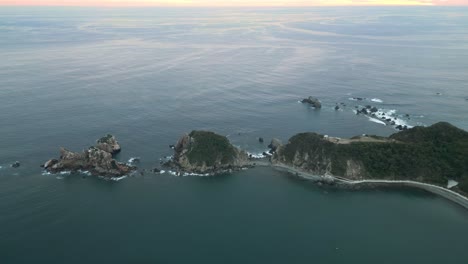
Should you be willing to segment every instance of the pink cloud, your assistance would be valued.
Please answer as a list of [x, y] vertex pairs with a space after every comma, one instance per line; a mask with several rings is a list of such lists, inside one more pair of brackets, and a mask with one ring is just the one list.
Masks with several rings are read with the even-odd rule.
[[42, 6], [146, 6], [150, 5], [159, 6], [217, 6], [221, 5], [226, 6], [256, 6], [289, 6], [287, 5], [302, 6], [331, 5], [384, 5], [393, 4], [397, 5], [404, 4], [420, 4], [443, 5], [468, 5], [468, 0], [327, 0], [329, 1], [321, 0], [238, 0], [234, 1], [228, 0], [226, 1], [212, 0], [130, 0], [0, 0], [0, 5]]

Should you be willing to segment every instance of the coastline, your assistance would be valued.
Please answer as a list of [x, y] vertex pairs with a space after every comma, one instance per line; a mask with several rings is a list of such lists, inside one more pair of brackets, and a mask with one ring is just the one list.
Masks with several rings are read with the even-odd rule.
[[362, 180], [356, 181], [350, 180], [340, 177], [329, 175], [322, 176], [314, 175], [310, 173], [282, 164], [270, 164], [271, 167], [278, 170], [287, 172], [292, 173], [299, 177], [310, 180], [315, 181], [337, 182], [348, 185], [364, 185], [369, 184], [383, 186], [388, 186], [390, 185], [411, 187], [421, 189], [437, 195], [468, 209], [468, 198], [456, 192], [446, 188], [439, 186], [421, 182], [400, 180]]

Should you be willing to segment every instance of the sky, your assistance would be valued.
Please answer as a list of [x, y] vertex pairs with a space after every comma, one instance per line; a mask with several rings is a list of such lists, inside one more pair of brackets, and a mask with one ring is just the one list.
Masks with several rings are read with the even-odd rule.
[[22, 5], [31, 6], [35, 5], [54, 6], [334, 6], [338, 5], [347, 6], [356, 6], [363, 5], [367, 6], [378, 5], [468, 5], [468, 0], [0, 0], [0, 5]]

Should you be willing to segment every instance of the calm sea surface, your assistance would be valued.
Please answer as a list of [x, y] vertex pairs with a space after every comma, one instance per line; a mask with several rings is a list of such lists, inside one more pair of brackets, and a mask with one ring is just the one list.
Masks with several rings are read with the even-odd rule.
[[[211, 130], [227, 136], [234, 144], [251, 152], [263, 152], [267, 146], [258, 143], [257, 137], [287, 139], [298, 132], [313, 131], [334, 136], [348, 137], [364, 133], [388, 136], [397, 130], [353, 112], [356, 106], [373, 105], [411, 127], [445, 120], [468, 131], [468, 8], [312, 8], [290, 9], [156, 9], [26, 8], [0, 7], [0, 263], [465, 263], [468, 258], [468, 212], [445, 200], [419, 190], [405, 189], [350, 191], [325, 188], [268, 168], [261, 168], [215, 177], [176, 177], [169, 175], [145, 175], [112, 182], [79, 175], [45, 175], [38, 166], [49, 158], [57, 157], [60, 145], [79, 152], [93, 144], [96, 139], [109, 132], [117, 136], [124, 149], [117, 158], [123, 162], [134, 156], [142, 158], [139, 167], [149, 169], [158, 166], [160, 159], [171, 154], [169, 147], [184, 133], [197, 129]], [[316, 111], [297, 102], [310, 94], [323, 102], [322, 110]], [[21, 161], [20, 169], [9, 168], [13, 161]], [[346, 103], [338, 112], [334, 110], [336, 103]]]

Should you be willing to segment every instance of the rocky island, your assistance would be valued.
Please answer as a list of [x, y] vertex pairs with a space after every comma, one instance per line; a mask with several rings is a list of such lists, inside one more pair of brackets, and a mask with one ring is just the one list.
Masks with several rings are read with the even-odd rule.
[[320, 101], [316, 98], [312, 96], [309, 96], [309, 97], [302, 100], [301, 103], [303, 103], [308, 104], [316, 109], [320, 109], [322, 106]]
[[114, 154], [120, 151], [120, 146], [114, 136], [108, 135], [97, 141], [97, 144], [82, 152], [73, 152], [63, 148], [60, 149], [60, 159], [49, 159], [42, 167], [49, 172], [53, 173], [57, 173], [65, 171], [77, 172], [78, 171], [87, 171], [95, 176], [112, 177], [116, 177], [126, 175], [137, 169], [135, 167], [122, 163], [116, 161], [113, 157]]
[[189, 173], [205, 174], [208, 173], [217, 173], [240, 169], [248, 166], [249, 162], [247, 153], [233, 146], [225, 136], [222, 136], [212, 132], [204, 131], [192, 131], [192, 132], [181, 137], [174, 147], [174, 157], [165, 165], [180, 172]]

